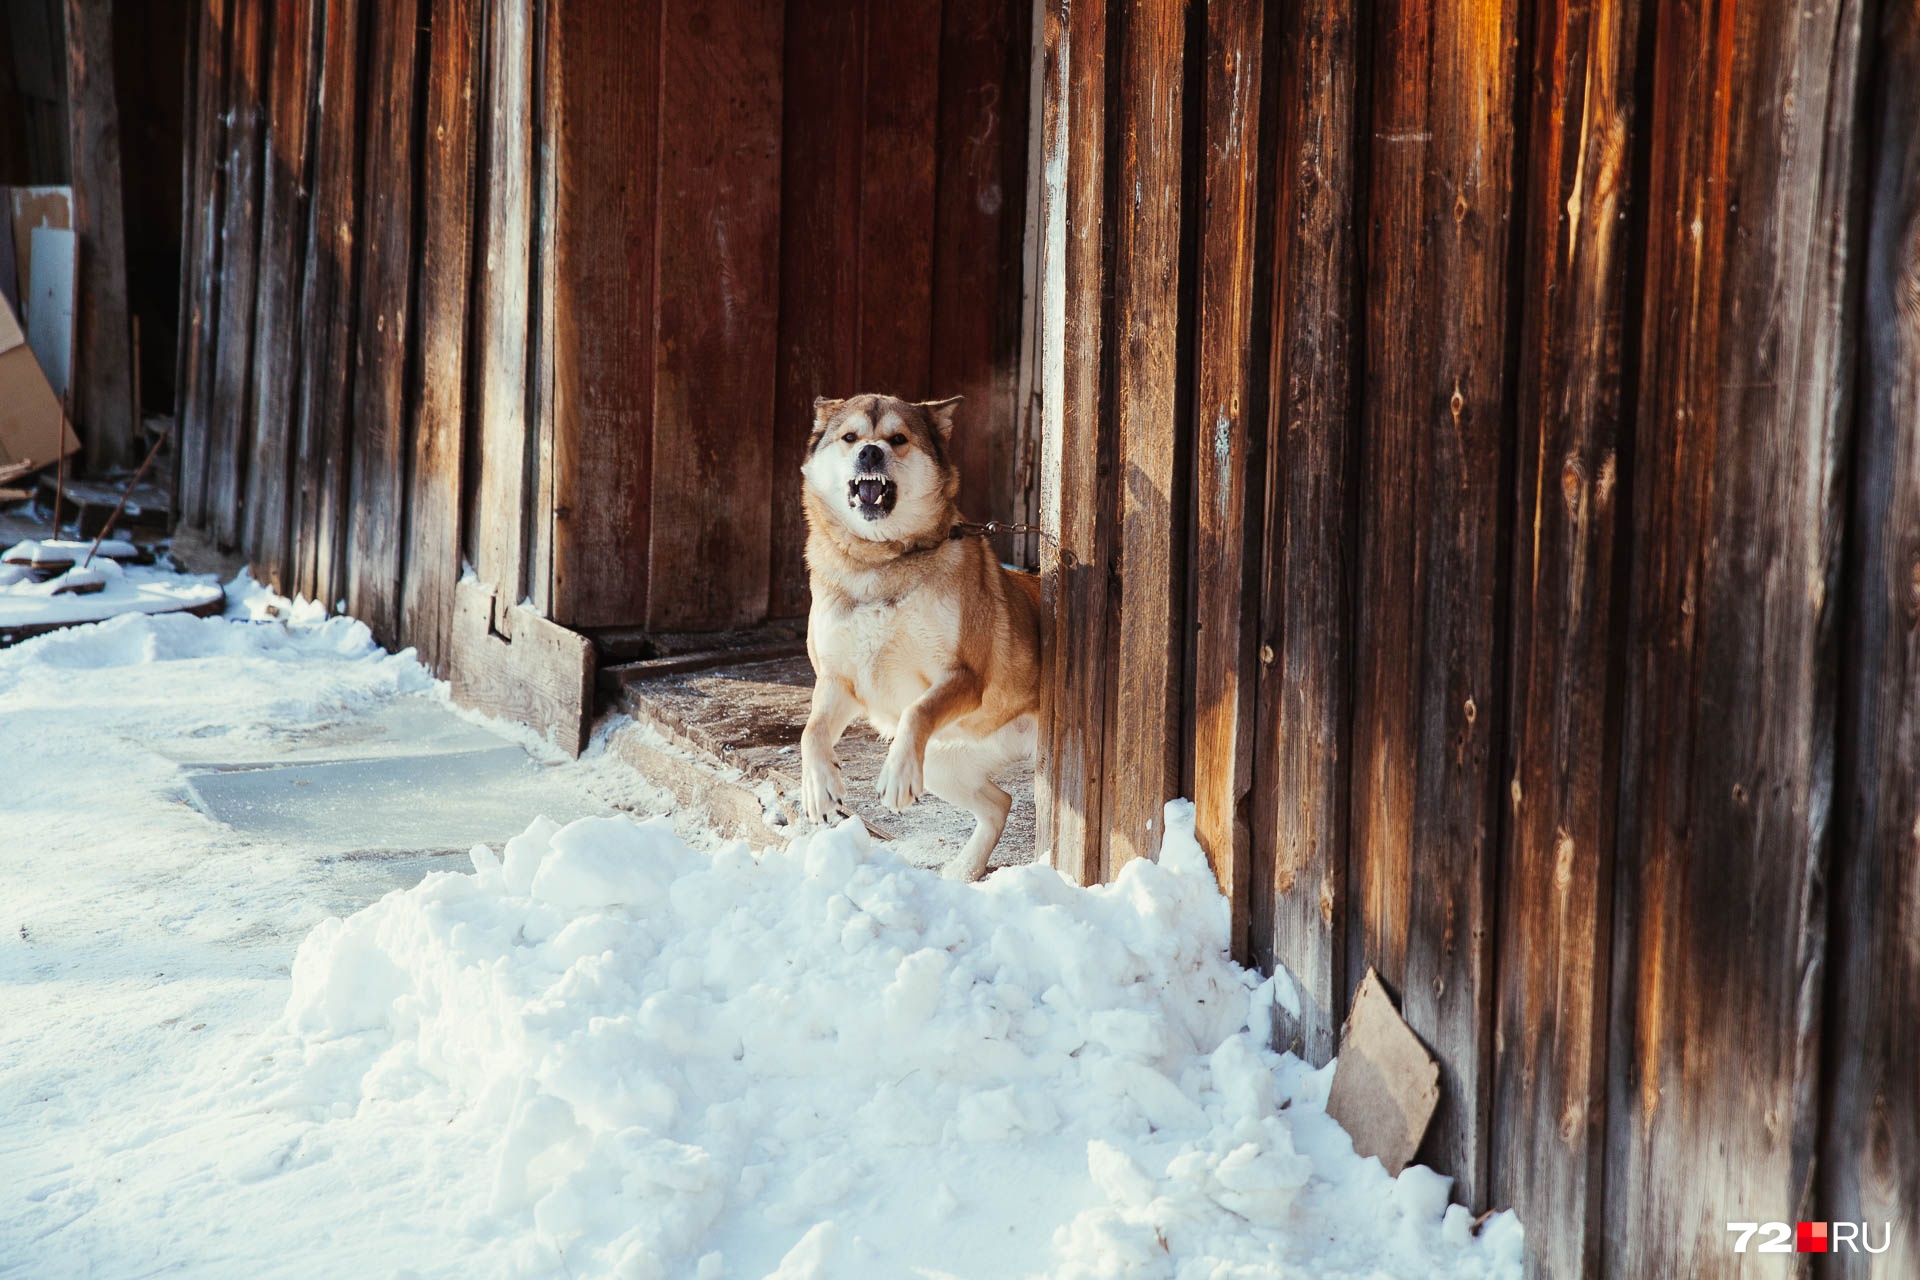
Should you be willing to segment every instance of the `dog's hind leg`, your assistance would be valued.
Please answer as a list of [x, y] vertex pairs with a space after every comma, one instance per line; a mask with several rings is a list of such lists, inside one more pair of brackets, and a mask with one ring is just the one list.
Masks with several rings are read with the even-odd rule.
[[944, 873], [948, 878], [966, 881], [978, 880], [985, 872], [992, 852], [1002, 834], [1011, 805], [1011, 797], [987, 775], [996, 757], [977, 748], [937, 742], [929, 745], [925, 758], [925, 779], [928, 791], [972, 814], [977, 823], [963, 849], [945, 865]]

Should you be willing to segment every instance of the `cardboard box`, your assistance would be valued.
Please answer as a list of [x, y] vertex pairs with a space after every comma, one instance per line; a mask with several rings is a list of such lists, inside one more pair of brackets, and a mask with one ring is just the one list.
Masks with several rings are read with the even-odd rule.
[[65, 420], [61, 406], [25, 339], [25, 334], [12, 309], [0, 301], [0, 484], [24, 476], [78, 450], [81, 443]]

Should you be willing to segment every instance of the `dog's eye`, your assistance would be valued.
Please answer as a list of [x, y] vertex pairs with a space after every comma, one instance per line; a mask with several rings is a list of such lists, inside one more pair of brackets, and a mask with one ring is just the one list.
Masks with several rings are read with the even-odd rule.
[[857, 438], [857, 433], [849, 431], [842, 436], [842, 441], [846, 443], [853, 443]]
[[909, 442], [908, 436], [904, 434], [896, 434], [890, 438], [889, 442], [893, 447], [898, 448], [906, 446]]

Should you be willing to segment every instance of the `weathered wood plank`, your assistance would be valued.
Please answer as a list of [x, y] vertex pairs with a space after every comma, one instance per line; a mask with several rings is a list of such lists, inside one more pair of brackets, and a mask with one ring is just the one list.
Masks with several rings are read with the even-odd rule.
[[1276, 1029], [1277, 1043], [1320, 1065], [1331, 1059], [1351, 988], [1346, 976], [1352, 578], [1356, 566], [1352, 435], [1358, 332], [1357, 148], [1358, 16], [1352, 0], [1317, 0], [1281, 11], [1278, 65], [1293, 71], [1280, 77], [1274, 210], [1273, 397], [1269, 415], [1258, 713], [1257, 792], [1253, 813], [1256, 860], [1251, 909], [1254, 957], [1289, 974], [1301, 999], [1300, 1017]]
[[1501, 536], [1510, 510], [1505, 478], [1508, 227], [1512, 202], [1514, 62], [1518, 16], [1514, 0], [1487, 7], [1458, 0], [1398, 0], [1379, 13], [1373, 57], [1366, 394], [1362, 397], [1361, 556], [1355, 641], [1349, 977], [1371, 963], [1401, 996], [1403, 1015], [1442, 1062], [1442, 1101], [1422, 1158], [1455, 1176], [1454, 1195], [1473, 1206], [1486, 1199], [1492, 1014], [1491, 915], [1497, 823], [1495, 740], [1505, 693], [1499, 659], [1506, 570]]
[[405, 638], [440, 675], [449, 671], [454, 588], [461, 566], [461, 516], [468, 372], [468, 324], [474, 238], [479, 85], [485, 0], [429, 0], [420, 259], [417, 285], [418, 355], [412, 402], [412, 460], [401, 617]]
[[250, 448], [249, 431], [252, 398], [247, 394], [251, 370], [261, 225], [261, 156], [264, 139], [262, 104], [267, 92], [267, 45], [270, 7], [265, 0], [236, 0], [232, 16], [230, 59], [224, 105], [224, 188], [221, 217], [221, 272], [208, 438], [206, 529], [223, 549], [237, 548], [244, 523], [245, 467]]
[[263, 150], [257, 293], [250, 394], [252, 419], [243, 545], [256, 576], [281, 591], [289, 590], [292, 461], [304, 319], [301, 307], [305, 241], [309, 212], [306, 186], [315, 59], [316, 10], [325, 0], [294, 0], [275, 9], [270, 34], [271, 50]]
[[532, 500], [529, 448], [529, 340], [537, 303], [532, 296], [533, 170], [532, 110], [534, 61], [531, 0], [488, 0], [485, 157], [480, 179], [483, 195], [482, 252], [476, 287], [474, 335], [477, 481], [469, 532], [473, 562], [479, 578], [516, 603], [526, 591], [528, 503]]
[[1879, 1256], [1836, 1254], [1828, 1259], [1833, 1274], [1890, 1279], [1920, 1274], [1920, 1103], [1916, 1102], [1915, 1061], [1920, 1058], [1920, 736], [1920, 306], [1920, 131], [1920, 10], [1897, 3], [1880, 8], [1875, 83], [1864, 122], [1878, 139], [1866, 186], [1864, 304], [1858, 312], [1861, 352], [1841, 670], [1831, 978], [1825, 1116], [1819, 1157], [1822, 1187], [1815, 1218], [1869, 1224], [1875, 1246], [1890, 1232], [1892, 1249]]
[[[564, 0], [550, 8], [549, 158], [556, 167], [554, 225], [553, 427], [557, 498], [554, 526], [554, 618], [570, 626], [608, 626], [637, 623], [647, 617], [647, 554], [651, 534], [654, 274], [657, 235], [655, 171], [659, 130], [659, 1], [614, 7]], [[690, 581], [683, 575], [666, 584], [668, 590], [685, 590]]]
[[776, 362], [769, 612], [774, 618], [804, 615], [809, 598], [804, 558], [805, 528], [799, 471], [813, 420], [812, 401], [819, 396], [842, 397], [860, 391], [858, 286], [861, 137], [864, 102], [865, 5], [796, 5], [788, 13], [784, 45], [779, 337]]
[[1615, 593], [1620, 523], [1619, 455], [1627, 429], [1624, 317], [1629, 265], [1630, 149], [1641, 8], [1637, 0], [1607, 0], [1592, 6], [1551, 0], [1535, 25], [1526, 127], [1530, 156], [1521, 208], [1523, 316], [1518, 375], [1519, 435], [1517, 440], [1507, 824], [1500, 887], [1491, 1199], [1553, 1229], [1528, 1233], [1530, 1271], [1542, 1277], [1595, 1275], [1600, 1258], [1605, 1137], [1606, 993], [1618, 759], [1620, 673], [1612, 657], [1624, 610]]
[[1633, 472], [1632, 597], [1622, 761], [1608, 1112], [1606, 1269], [1615, 1276], [1753, 1274], [1754, 1259], [1728, 1249], [1727, 1221], [1813, 1218], [1825, 867], [1834, 770], [1843, 442], [1854, 359], [1846, 311], [1858, 249], [1853, 195], [1860, 185], [1863, 140], [1853, 126], [1861, 66], [1861, 8], [1851, 0], [1825, 0], [1788, 13], [1760, 5], [1655, 6], [1644, 325]]
[[[941, 10], [937, 175], [932, 260], [930, 393], [966, 397], [951, 445], [962, 475], [962, 507], [979, 518], [1019, 521], [1015, 510], [1018, 360], [1026, 176], [1029, 12], [1008, 0], [948, 0]], [[1011, 537], [995, 540], [1003, 555], [1014, 545]]]
[[360, 103], [361, 0], [328, 0], [321, 38], [321, 66], [317, 80], [311, 212], [302, 287], [304, 316], [297, 466], [302, 482], [295, 487], [297, 540], [294, 585], [299, 594], [333, 607], [340, 599], [346, 533], [351, 516], [347, 506], [348, 415], [351, 398], [353, 332], [359, 276], [358, 210], [361, 192]]
[[417, 337], [412, 304], [415, 263], [415, 192], [418, 169], [415, 153], [418, 8], [416, 0], [376, 5], [369, 19], [361, 242], [363, 252], [356, 327], [349, 499], [352, 515], [344, 585], [349, 612], [368, 625], [377, 640], [388, 648], [399, 648], [405, 523], [409, 515], [405, 465], [411, 448], [406, 380], [409, 349]]
[[79, 299], [75, 317], [72, 411], [86, 447], [86, 464], [95, 469], [136, 465], [140, 458], [134, 413], [119, 110], [115, 87], [112, 6], [79, 0], [66, 0], [67, 100], [71, 169], [73, 229], [78, 237]]
[[1204, 82], [1202, 183], [1196, 352], [1198, 398], [1193, 463], [1196, 542], [1193, 551], [1197, 632], [1193, 674], [1194, 739], [1191, 764], [1197, 833], [1230, 906], [1232, 947], [1243, 962], [1249, 955], [1251, 904], [1251, 830], [1248, 807], [1253, 775], [1253, 663], [1259, 618], [1259, 592], [1247, 551], [1249, 521], [1258, 526], [1262, 480], [1252, 468], [1252, 433], [1266, 404], [1267, 364], [1254, 339], [1262, 112], [1263, 6], [1250, 0], [1219, 0], [1207, 7]]
[[451, 660], [451, 692], [456, 702], [502, 719], [529, 724], [555, 745], [577, 757], [585, 747], [591, 731], [595, 659], [588, 639], [544, 618], [527, 605], [509, 605], [482, 583], [464, 580], [456, 585]]
[[769, 603], [774, 361], [777, 323], [783, 7], [769, 0], [663, 0], [659, 226], [650, 583], [677, 583], [678, 590], [649, 590], [648, 624], [656, 629], [720, 629], [764, 620]]
[[1132, 858], [1157, 856], [1163, 831], [1162, 805], [1179, 792], [1181, 624], [1184, 612], [1173, 555], [1180, 538], [1176, 425], [1176, 342], [1179, 314], [1185, 6], [1178, 0], [1146, 0], [1128, 7], [1120, 40], [1120, 72], [1111, 108], [1118, 195], [1114, 212], [1113, 340], [1115, 344], [1112, 422], [1116, 438], [1119, 527], [1115, 569], [1121, 603], [1114, 629], [1109, 691], [1112, 717], [1107, 726], [1107, 785], [1102, 822], [1107, 837], [1105, 873], [1110, 879]]
[[1043, 116], [1041, 381], [1044, 420], [1041, 467], [1042, 577], [1053, 626], [1044, 657], [1043, 697], [1046, 705], [1036, 777], [1037, 842], [1054, 866], [1069, 878], [1084, 885], [1101, 880], [1109, 563], [1112, 517], [1105, 512], [1102, 454], [1113, 456], [1100, 428], [1103, 326], [1107, 16], [1104, 0], [1046, 0]]
[[933, 255], [941, 20], [941, 0], [867, 0], [863, 78], [865, 87], [859, 179], [859, 390], [881, 391], [916, 400], [936, 391], [930, 384]]
[[203, 527], [207, 517], [208, 449], [210, 437], [219, 297], [221, 198], [225, 136], [224, 102], [231, 0], [204, 0], [197, 10], [194, 51], [192, 116], [187, 129], [193, 140], [192, 167], [184, 182], [188, 194], [183, 223], [183, 309], [177, 390], [178, 451], [175, 507], [179, 523]]

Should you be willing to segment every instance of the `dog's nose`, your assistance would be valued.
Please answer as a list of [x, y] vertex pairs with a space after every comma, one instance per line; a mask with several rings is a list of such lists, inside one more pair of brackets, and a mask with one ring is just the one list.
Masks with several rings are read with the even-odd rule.
[[867, 444], [858, 451], [857, 458], [857, 464], [863, 471], [875, 471], [881, 468], [886, 457], [880, 447], [874, 444]]

